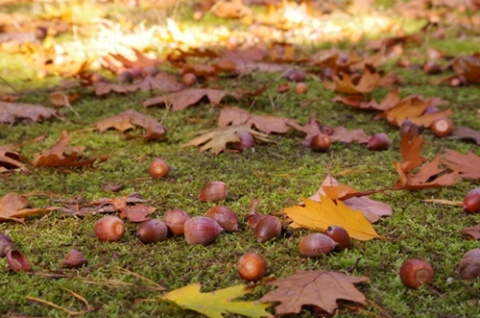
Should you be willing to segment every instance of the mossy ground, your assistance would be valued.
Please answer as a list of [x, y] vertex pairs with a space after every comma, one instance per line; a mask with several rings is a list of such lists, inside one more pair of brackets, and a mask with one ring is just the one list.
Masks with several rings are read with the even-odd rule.
[[[387, 132], [393, 143], [389, 151], [369, 152], [363, 145], [334, 143], [328, 153], [315, 153], [301, 146], [302, 136], [296, 133], [273, 137], [278, 143], [261, 145], [242, 153], [225, 152], [217, 156], [178, 146], [191, 139], [198, 130], [215, 127], [220, 109], [205, 103], [177, 112], [167, 112], [164, 108], [144, 108], [140, 105], [146, 94], [111, 95], [97, 98], [88, 88], [80, 91], [82, 98], [73, 105], [78, 116], [64, 108], [65, 121], [53, 120], [25, 125], [3, 126], [0, 130], [1, 144], [15, 144], [46, 134], [44, 141], [22, 147], [22, 153], [29, 158], [53, 145], [63, 129], [70, 130], [73, 144], [87, 146], [87, 153], [92, 156], [108, 154], [110, 159], [94, 168], [64, 170], [35, 168], [28, 174], [17, 173], [0, 176], [0, 196], [8, 192], [53, 194], [66, 198], [94, 199], [140, 193], [158, 210], [152, 216], [160, 218], [167, 209], [183, 208], [192, 215], [203, 215], [214, 204], [198, 202], [197, 195], [202, 185], [211, 180], [222, 180], [228, 184], [229, 196], [222, 204], [230, 206], [242, 220], [239, 233], [221, 235], [215, 243], [207, 247], [189, 245], [179, 236], [154, 245], [143, 245], [135, 238], [136, 224], [128, 223], [125, 237], [118, 243], [101, 243], [95, 237], [92, 227], [101, 214], [77, 218], [58, 212], [28, 219], [25, 224], [1, 223], [0, 230], [11, 236], [19, 250], [28, 256], [35, 272], [24, 274], [5, 270], [0, 273], [0, 314], [8, 316], [36, 316], [63, 317], [67, 313], [46, 305], [27, 301], [26, 296], [37, 297], [73, 310], [82, 310], [81, 303], [66, 290], [71, 290], [85, 298], [95, 310], [84, 315], [88, 317], [199, 317], [196, 313], [182, 310], [171, 303], [137, 301], [161, 296], [162, 292], [154, 290], [151, 284], [119, 270], [126, 269], [160, 284], [171, 290], [192, 283], [201, 283], [204, 292], [242, 283], [236, 271], [236, 262], [245, 251], [253, 249], [263, 254], [268, 262], [270, 276], [281, 278], [293, 274], [297, 269], [347, 271], [359, 260], [352, 274], [369, 277], [371, 282], [357, 285], [371, 303], [360, 310], [341, 308], [339, 313], [346, 317], [382, 316], [382, 310], [393, 317], [476, 317], [480, 310], [479, 295], [480, 281], [467, 282], [460, 279], [457, 267], [463, 253], [479, 245], [461, 234], [462, 228], [480, 223], [480, 216], [465, 213], [460, 207], [422, 203], [422, 199], [462, 200], [467, 191], [477, 185], [473, 182], [463, 181], [452, 187], [414, 191], [397, 191], [374, 195], [373, 198], [393, 205], [393, 216], [383, 219], [375, 225], [376, 231], [389, 240], [356, 241], [351, 249], [317, 259], [307, 259], [300, 256], [297, 249], [299, 239], [310, 231], [298, 229], [290, 236], [269, 243], [257, 244], [243, 219], [248, 214], [250, 199], [259, 199], [258, 211], [269, 215], [315, 193], [329, 170], [342, 183], [364, 190], [390, 187], [398, 178], [391, 162], [400, 160], [398, 130], [383, 121], [374, 121], [372, 113], [354, 110], [330, 101], [334, 95], [313, 78], [309, 78], [307, 95], [298, 95], [293, 92], [280, 95], [275, 90], [278, 75], [252, 74], [240, 79], [221, 79], [214, 83], [227, 89], [240, 86], [251, 90], [267, 83], [274, 85], [259, 97], [225, 101], [229, 105], [238, 105], [253, 112], [293, 118], [305, 123], [313, 111], [322, 123], [363, 129], [370, 133]], [[480, 129], [478, 110], [480, 95], [478, 85], [454, 88], [429, 84], [431, 79], [419, 71], [394, 69], [405, 82], [401, 89], [402, 95], [416, 94], [447, 99], [453, 111], [452, 119], [457, 125]], [[98, 132], [86, 129], [99, 119], [108, 117], [130, 108], [146, 113], [163, 121], [169, 133], [167, 141], [149, 142], [127, 139], [117, 131]], [[436, 274], [433, 284], [414, 290], [403, 287], [398, 275], [399, 266], [406, 258], [424, 258], [434, 266]], [[0, 75], [15, 87], [23, 90], [49, 84], [33, 79], [35, 74], [26, 72], [21, 57], [0, 53]], [[428, 130], [425, 134], [427, 142], [422, 153], [430, 159], [447, 148], [480, 154], [478, 146], [460, 141], [435, 138]], [[431, 41], [429, 45], [456, 55], [472, 53], [479, 38], [449, 39]], [[88, 266], [77, 270], [60, 269], [61, 258], [73, 247], [81, 250], [89, 261]], [[172, 167], [167, 179], [148, 179], [148, 167], [151, 160], [161, 155]], [[25, 94], [21, 102], [49, 104], [47, 93]], [[101, 184], [124, 182], [125, 188], [116, 194], [101, 191]], [[35, 207], [54, 205], [48, 195], [28, 197]], [[258, 299], [267, 289], [260, 286], [247, 298]], [[63, 273], [67, 278], [44, 277], [38, 273]], [[0, 268], [6, 268], [6, 259], [0, 259]], [[387, 91], [379, 90], [375, 95], [382, 96]]]

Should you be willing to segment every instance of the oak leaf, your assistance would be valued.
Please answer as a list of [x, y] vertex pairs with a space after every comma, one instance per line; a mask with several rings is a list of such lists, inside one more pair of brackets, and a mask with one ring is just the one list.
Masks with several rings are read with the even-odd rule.
[[64, 129], [61, 133], [61, 138], [57, 142], [51, 149], [47, 150], [42, 153], [36, 155], [32, 163], [35, 167], [61, 167], [84, 166], [91, 166], [96, 160], [96, 158], [84, 158], [82, 154], [86, 147], [82, 146], [69, 147], [70, 139], [68, 132]]
[[219, 115], [218, 124], [219, 127], [224, 127], [230, 125], [236, 126], [241, 125], [247, 126], [252, 128], [254, 127], [260, 131], [266, 134], [275, 133], [286, 133], [290, 130], [290, 126], [286, 124], [294, 121], [291, 119], [272, 116], [264, 116], [256, 115], [240, 108], [236, 107], [223, 107]]
[[135, 56], [132, 59], [121, 54], [111, 53], [103, 57], [101, 62], [103, 67], [116, 73], [117, 73], [127, 68], [137, 68], [141, 69], [150, 66], [157, 66], [161, 62], [156, 58], [151, 58], [147, 56], [141, 52], [133, 48], [132, 50]]
[[480, 131], [479, 131], [466, 127], [455, 126], [453, 131], [451, 135], [447, 138], [450, 139], [459, 139], [472, 141], [478, 145], [480, 145]]
[[403, 162], [400, 164], [402, 169], [405, 173], [409, 173], [411, 171], [415, 168], [419, 166], [426, 160], [421, 154], [421, 150], [425, 142], [423, 135], [418, 135], [414, 130], [410, 130], [402, 136], [400, 147], [400, 152], [402, 156]]
[[446, 154], [441, 156], [441, 162], [453, 170], [458, 170], [460, 178], [476, 179], [480, 179], [480, 156], [476, 155], [470, 151], [465, 155], [450, 149], [446, 149]]
[[15, 192], [11, 192], [6, 194], [2, 197], [0, 197], [0, 221], [13, 221], [22, 222], [25, 217], [34, 215], [47, 213], [54, 210], [58, 209], [58, 207], [38, 208], [27, 208], [28, 204], [28, 200], [24, 197]]
[[166, 129], [154, 118], [150, 116], [136, 111], [131, 109], [116, 115], [99, 121], [95, 123], [96, 128], [101, 132], [103, 132], [108, 129], [114, 128], [122, 132], [124, 132], [132, 129], [136, 126], [142, 127], [146, 130], [144, 135], [139, 137], [148, 140], [155, 140], [164, 139], [166, 136]]
[[304, 206], [294, 206], [283, 209], [283, 212], [294, 222], [293, 227], [300, 227], [325, 232], [328, 227], [332, 225], [342, 226], [352, 238], [360, 240], [369, 240], [380, 237], [375, 231], [371, 224], [360, 211], [351, 209], [340, 200], [334, 201], [327, 197], [319, 194], [321, 202], [314, 201], [310, 199], [303, 199]]
[[196, 104], [202, 100], [205, 96], [212, 104], [220, 104], [221, 100], [226, 96], [233, 96], [233, 95], [223, 90], [215, 89], [191, 88], [168, 94], [164, 96], [160, 96], [148, 99], [143, 102], [143, 106], [147, 107], [159, 105], [171, 105], [171, 111], [177, 111]]
[[380, 77], [379, 73], [375, 71], [372, 67], [366, 67], [364, 72], [358, 81], [354, 81], [353, 77], [346, 73], [342, 72], [338, 75], [333, 75], [333, 83], [331, 82], [324, 81], [324, 84], [327, 89], [343, 93], [352, 94], [366, 94], [372, 92], [377, 86]]
[[248, 317], [273, 317], [265, 309], [271, 304], [263, 304], [256, 301], [234, 301], [235, 298], [241, 297], [251, 292], [243, 285], [238, 285], [229, 287], [211, 292], [204, 293], [200, 292], [201, 284], [191, 284], [177, 289], [176, 289], [162, 296], [161, 299], [171, 301], [175, 303], [179, 306], [186, 309], [193, 310], [211, 318], [222, 318], [224, 314], [236, 314]]
[[13, 124], [19, 120], [25, 120], [35, 122], [39, 122], [57, 115], [57, 110], [39, 105], [16, 103], [4, 102], [0, 101], [0, 123]]
[[105, 82], [99, 81], [92, 84], [93, 87], [97, 96], [100, 96], [108, 94], [112, 92], [119, 93], [124, 93], [140, 91], [156, 91], [173, 92], [181, 90], [183, 88], [183, 84], [177, 82], [175, 77], [169, 74], [159, 73], [153, 77], [151, 76], [147, 76], [139, 81], [131, 84], [122, 84]]
[[23, 171], [28, 171], [25, 165], [22, 161], [22, 156], [18, 152], [14, 151], [11, 147], [7, 146], [0, 146], [0, 174], [3, 173], [16, 170]]
[[201, 152], [209, 150], [215, 155], [220, 153], [225, 150], [230, 143], [236, 143], [240, 141], [238, 134], [238, 132], [246, 132], [252, 135], [256, 141], [263, 142], [273, 142], [268, 136], [250, 128], [247, 126], [241, 125], [239, 126], [232, 126], [220, 127], [213, 129], [199, 132], [200, 136], [193, 139], [182, 145], [182, 147], [195, 146], [199, 146]]
[[480, 238], [480, 224], [478, 224], [476, 225], [471, 227], [467, 227], [463, 229], [462, 228], [462, 233], [471, 237], [474, 239], [479, 240]]
[[259, 300], [263, 302], [278, 302], [282, 303], [274, 308], [277, 315], [288, 314], [299, 314], [303, 305], [313, 305], [331, 314], [338, 308], [337, 299], [352, 301], [366, 306], [367, 300], [364, 294], [358, 291], [353, 284], [370, 281], [368, 277], [356, 277], [347, 275], [340, 272], [321, 270], [314, 271], [300, 271], [289, 277], [282, 279], [278, 279], [266, 284], [278, 287], [278, 288], [266, 294]]

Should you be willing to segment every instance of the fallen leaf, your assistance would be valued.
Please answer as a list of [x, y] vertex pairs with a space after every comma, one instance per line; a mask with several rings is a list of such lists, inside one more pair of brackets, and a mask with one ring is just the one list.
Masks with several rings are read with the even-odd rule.
[[476, 143], [478, 145], [480, 145], [480, 131], [474, 130], [470, 128], [466, 127], [455, 126], [453, 131], [451, 135], [447, 138], [450, 139], [459, 139], [472, 141]]
[[462, 233], [467, 235], [471, 237], [476, 240], [479, 240], [480, 238], [480, 224], [478, 224], [472, 227], [467, 227], [463, 229], [462, 228]]
[[108, 94], [112, 92], [119, 93], [125, 93], [139, 91], [154, 91], [173, 92], [180, 91], [184, 87], [183, 84], [179, 83], [174, 76], [167, 74], [163, 73], [159, 73], [153, 77], [151, 76], [147, 76], [135, 83], [131, 84], [122, 84], [112, 83], [101, 81], [96, 82], [92, 83], [96, 95], [100, 96]]
[[186, 309], [193, 310], [206, 316], [212, 318], [222, 318], [224, 314], [236, 314], [248, 317], [273, 317], [265, 309], [271, 304], [262, 304], [257, 301], [234, 301], [235, 298], [241, 297], [251, 292], [243, 285], [238, 285], [229, 287], [211, 292], [204, 293], [200, 292], [201, 284], [191, 284], [177, 289], [176, 289], [162, 296], [161, 299], [173, 302], [179, 306]]
[[356, 289], [353, 284], [370, 281], [368, 277], [353, 277], [340, 272], [319, 270], [313, 271], [300, 271], [289, 277], [269, 282], [267, 284], [278, 288], [266, 294], [259, 300], [263, 302], [281, 302], [275, 308], [276, 315], [291, 314], [299, 314], [303, 305], [313, 305], [331, 314], [333, 314], [338, 307], [337, 300], [341, 299], [356, 302], [366, 306], [367, 303], [365, 295]]
[[126, 196], [123, 196], [119, 198], [102, 198], [86, 202], [84, 200], [80, 199], [63, 200], [61, 201], [63, 205], [62, 211], [68, 213], [72, 214], [76, 216], [82, 216], [101, 213], [112, 213], [120, 211], [126, 206], [132, 206], [136, 204], [140, 204], [146, 202], [139, 193], [133, 193]]
[[49, 96], [50, 102], [55, 106], [60, 107], [64, 106], [71, 107], [71, 103], [79, 98], [81, 96], [77, 93], [73, 93], [68, 95], [60, 91], [55, 91], [57, 92], [52, 92]]
[[52, 117], [58, 115], [57, 110], [39, 105], [27, 104], [4, 102], [0, 101], [0, 123], [13, 124], [20, 120], [25, 120], [35, 122], [40, 122], [44, 120]]
[[380, 77], [379, 73], [374, 70], [373, 67], [366, 67], [364, 72], [360, 78], [357, 83], [349, 74], [341, 72], [339, 75], [333, 75], [333, 83], [324, 81], [325, 88], [342, 93], [353, 94], [366, 94], [372, 92], [377, 86]]
[[400, 101], [401, 99], [399, 93], [399, 89], [397, 88], [387, 93], [387, 94], [380, 103], [379, 103], [374, 100], [372, 100], [368, 102], [361, 102], [358, 107], [364, 109], [371, 109], [375, 110], [386, 111], [392, 108], [397, 105]]
[[22, 162], [22, 158], [20, 154], [12, 149], [11, 147], [7, 146], [0, 146], [0, 174], [11, 171], [27, 171], [26, 165]]
[[141, 52], [135, 49], [132, 49], [134, 56], [131, 58], [125, 56], [121, 54], [111, 53], [102, 57], [101, 63], [103, 67], [116, 73], [117, 73], [127, 68], [138, 68], [140, 69], [151, 66], [157, 66], [161, 62], [156, 58], [151, 58], [147, 56]]
[[368, 143], [370, 136], [366, 134], [366, 132], [362, 129], [347, 130], [345, 127], [341, 126], [334, 128], [332, 133], [329, 136], [332, 141], [334, 141], [346, 143], [353, 143], [351, 142], [360, 143]]
[[96, 160], [96, 158], [83, 158], [81, 154], [85, 150], [84, 146], [69, 147], [68, 145], [70, 142], [70, 138], [66, 130], [62, 130], [61, 137], [54, 146], [50, 149], [41, 153], [36, 155], [32, 163], [35, 167], [61, 167], [84, 166], [91, 166]]
[[156, 208], [142, 204], [138, 204], [134, 205], [125, 205], [121, 211], [120, 217], [124, 218], [130, 221], [131, 222], [142, 222], [149, 219], [147, 216], [152, 213], [155, 212]]
[[254, 127], [265, 134], [276, 133], [286, 133], [290, 130], [290, 126], [286, 123], [294, 122], [292, 119], [270, 116], [264, 116], [256, 115], [237, 107], [223, 107], [220, 113], [218, 121], [218, 127], [224, 127], [230, 125], [236, 126], [240, 125], [253, 128]]
[[131, 109], [116, 115], [99, 121], [95, 123], [95, 127], [101, 132], [103, 132], [108, 129], [114, 128], [122, 132], [125, 132], [132, 129], [136, 126], [142, 127], [146, 130], [144, 135], [139, 137], [148, 140], [160, 140], [166, 138], [166, 129], [154, 118], [146, 114], [141, 113]]
[[441, 162], [453, 170], [458, 170], [460, 178], [475, 179], [480, 179], [480, 157], [471, 152], [469, 152], [465, 155], [450, 149], [446, 149], [446, 154], [441, 156]]
[[25, 217], [34, 215], [39, 214], [44, 214], [57, 209], [59, 207], [40, 208], [27, 208], [28, 204], [28, 200], [24, 197], [15, 192], [11, 192], [6, 194], [2, 197], [0, 197], [0, 221], [13, 221], [22, 222]]
[[321, 201], [317, 202], [309, 199], [303, 199], [304, 206], [294, 206], [283, 209], [287, 216], [292, 219], [295, 225], [304, 228], [325, 232], [328, 227], [332, 225], [342, 226], [349, 233], [350, 237], [360, 240], [369, 240], [379, 237], [370, 223], [360, 211], [353, 210], [347, 206], [341, 201], [334, 201], [323, 195], [319, 195]]
[[196, 104], [203, 98], [206, 97], [213, 104], [220, 104], [221, 100], [226, 96], [233, 96], [233, 95], [223, 90], [213, 89], [192, 88], [190, 89], [185, 89], [178, 92], [171, 93], [164, 96], [160, 96], [148, 99], [143, 102], [143, 106], [147, 107], [160, 105], [164, 105], [171, 106], [171, 111], [177, 111]]
[[419, 166], [426, 160], [421, 154], [421, 150], [425, 142], [423, 135], [416, 134], [413, 130], [409, 130], [407, 133], [402, 136], [400, 147], [400, 152], [403, 159], [403, 163], [401, 163], [401, 167], [404, 172], [408, 173], [415, 168]]
[[240, 141], [240, 139], [237, 133], [242, 131], [248, 133], [252, 135], [256, 141], [265, 142], [273, 142], [268, 136], [250, 128], [247, 126], [241, 125], [239, 126], [232, 126], [220, 127], [213, 129], [199, 132], [200, 136], [193, 139], [186, 143], [182, 145], [182, 147], [195, 146], [199, 146], [201, 152], [209, 150], [215, 155], [220, 153], [226, 149], [229, 143], [236, 143]]

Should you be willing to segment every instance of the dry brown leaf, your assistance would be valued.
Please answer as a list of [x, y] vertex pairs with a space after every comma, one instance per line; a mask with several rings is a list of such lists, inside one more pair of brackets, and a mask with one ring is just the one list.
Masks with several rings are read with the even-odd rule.
[[185, 89], [178, 92], [171, 93], [163, 96], [160, 96], [148, 99], [143, 102], [143, 106], [147, 107], [161, 105], [171, 105], [171, 111], [177, 111], [196, 104], [201, 101], [202, 98], [206, 97], [213, 104], [220, 104], [221, 100], [226, 96], [233, 96], [233, 95], [224, 90], [212, 89], [192, 88], [190, 89]]
[[139, 137], [148, 140], [160, 140], [166, 138], [166, 129], [154, 118], [146, 114], [141, 113], [131, 109], [111, 117], [98, 121], [95, 125], [98, 130], [102, 132], [108, 129], [114, 128], [122, 132], [124, 132], [134, 128], [136, 126], [142, 127], [146, 130], [144, 135]]
[[126, 57], [120, 54], [111, 53], [103, 57], [101, 62], [103, 67], [114, 72], [114, 73], [118, 73], [123, 70], [127, 68], [138, 68], [140, 69], [151, 66], [157, 66], [161, 62], [156, 58], [151, 58], [147, 56], [141, 52], [135, 49], [133, 49], [135, 56], [133, 60]]
[[14, 151], [12, 147], [8, 146], [0, 146], [0, 174], [3, 173], [13, 171], [28, 171], [28, 170], [22, 160], [22, 156], [18, 152]]
[[462, 228], [462, 233], [471, 237], [476, 240], [479, 240], [480, 238], [480, 224], [478, 224], [472, 227], [467, 227], [463, 229]]
[[344, 127], [343, 126], [339, 126], [334, 128], [332, 133], [329, 136], [333, 142], [334, 141], [346, 143], [368, 143], [370, 136], [366, 134], [366, 132], [362, 129], [348, 130]]
[[403, 163], [401, 165], [402, 170], [406, 173], [408, 173], [414, 169], [422, 164], [426, 159], [421, 155], [421, 151], [424, 144], [425, 143], [423, 135], [418, 135], [412, 130], [403, 135], [401, 140], [400, 149], [401, 154], [403, 159]]
[[223, 107], [220, 113], [218, 121], [218, 127], [224, 127], [230, 125], [236, 126], [241, 125], [253, 128], [254, 127], [265, 134], [276, 133], [287, 133], [290, 129], [290, 125], [295, 120], [272, 116], [264, 116], [256, 115], [237, 107]]
[[220, 153], [225, 150], [230, 143], [236, 143], [240, 141], [237, 132], [246, 132], [252, 135], [257, 142], [273, 142], [268, 136], [244, 125], [239, 126], [232, 126], [220, 127], [213, 129], [199, 132], [200, 136], [193, 139], [182, 145], [182, 147], [195, 146], [199, 146], [201, 152], [209, 150], [215, 155]]
[[62, 167], [85, 166], [91, 166], [96, 160], [96, 158], [83, 158], [82, 153], [86, 147], [82, 146], [70, 147], [68, 145], [70, 142], [70, 138], [66, 130], [62, 130], [61, 137], [57, 142], [51, 149], [47, 150], [42, 153], [36, 155], [32, 163], [35, 167]]
[[28, 204], [28, 200], [24, 197], [15, 192], [11, 192], [6, 194], [2, 197], [0, 197], [0, 221], [13, 221], [22, 222], [25, 217], [38, 214], [43, 214], [58, 209], [57, 207], [41, 208], [27, 208]]
[[52, 117], [58, 115], [57, 110], [39, 105], [27, 104], [4, 102], [0, 101], [0, 123], [12, 124], [18, 121], [23, 120], [35, 122], [40, 122], [44, 120]]
[[152, 213], [155, 212], [156, 208], [152, 207], [142, 204], [138, 204], [132, 206], [128, 205], [124, 207], [121, 211], [120, 217], [125, 218], [132, 222], [142, 222], [149, 219], [147, 216]]
[[342, 72], [338, 75], [333, 75], [333, 83], [331, 82], [324, 81], [325, 88], [335, 91], [350, 94], [366, 94], [372, 92], [377, 86], [380, 77], [379, 73], [375, 71], [372, 67], [366, 67], [364, 72], [358, 81], [354, 81], [353, 77], [351, 75]]
[[458, 170], [460, 178], [475, 179], [480, 179], [480, 157], [471, 152], [469, 152], [465, 155], [450, 149], [446, 149], [446, 154], [441, 156], [441, 162], [453, 170]]
[[94, 89], [97, 96], [101, 96], [112, 92], [119, 93], [126, 93], [138, 91], [154, 91], [175, 92], [180, 90], [183, 88], [183, 84], [179, 83], [174, 76], [167, 74], [163, 73], [159, 73], [153, 77], [151, 76], [147, 76], [139, 81], [135, 83], [131, 84], [121, 84], [105, 82], [101, 81], [92, 83]]
[[356, 302], [365, 305], [367, 304], [366, 297], [354, 287], [354, 284], [369, 281], [369, 277], [353, 277], [339, 272], [320, 270], [313, 271], [300, 271], [289, 277], [269, 282], [267, 284], [278, 288], [265, 294], [260, 300], [262, 302], [278, 302], [282, 303], [274, 308], [277, 315], [288, 314], [299, 314], [303, 305], [313, 305], [331, 314], [333, 314], [338, 307], [337, 300], [341, 299]]
[[129, 206], [146, 202], [139, 193], [134, 193], [118, 198], [102, 198], [87, 202], [81, 199], [66, 200], [62, 200], [63, 207], [62, 211], [77, 216], [82, 216], [101, 213], [111, 213], [119, 211], [124, 207], [128, 205]]
[[480, 131], [474, 130], [470, 128], [466, 127], [455, 126], [453, 131], [451, 135], [447, 138], [450, 139], [459, 139], [472, 141], [476, 143], [478, 145], [480, 145]]

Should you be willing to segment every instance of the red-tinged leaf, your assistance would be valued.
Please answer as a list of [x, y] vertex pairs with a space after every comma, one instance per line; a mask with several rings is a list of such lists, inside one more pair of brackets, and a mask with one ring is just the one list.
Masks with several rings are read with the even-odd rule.
[[0, 174], [12, 171], [28, 171], [22, 159], [22, 156], [17, 152], [13, 150], [13, 147], [5, 146], [0, 146]]
[[379, 103], [374, 100], [368, 101], [370, 102], [360, 103], [359, 107], [363, 109], [371, 109], [383, 111], [386, 111], [394, 107], [399, 103], [401, 99], [400, 97], [398, 88], [389, 92], [383, 99], [383, 100]]
[[127, 131], [134, 128], [136, 126], [142, 127], [146, 130], [144, 135], [139, 137], [148, 140], [160, 140], [166, 138], [166, 129], [154, 118], [150, 116], [136, 111], [131, 109], [116, 115], [99, 121], [95, 123], [96, 128], [101, 132], [113, 128], [123, 132]]
[[13, 124], [19, 121], [23, 121], [40, 122], [44, 120], [52, 117], [58, 115], [57, 110], [39, 105], [27, 104], [4, 102], [0, 101], [0, 123], [7, 124]]
[[344, 105], [352, 107], [359, 108], [365, 100], [365, 96], [363, 95], [347, 95], [345, 96], [337, 96], [331, 101], [338, 103], [344, 104]]
[[240, 108], [236, 107], [224, 107], [219, 115], [218, 124], [219, 127], [224, 127], [230, 125], [236, 126], [241, 125], [249, 127], [254, 127], [260, 131], [266, 134], [275, 133], [287, 133], [290, 129], [289, 123], [294, 122], [294, 120], [286, 118], [277, 117], [273, 116], [262, 116], [253, 114], [246, 111]]
[[437, 156], [435, 159], [430, 162], [425, 163], [416, 174], [406, 173], [402, 169], [398, 163], [394, 163], [396, 169], [401, 179], [395, 184], [395, 188], [399, 189], [416, 190], [428, 188], [443, 187], [451, 186], [456, 184], [459, 173], [457, 169], [452, 172], [446, 173], [446, 169], [439, 168], [440, 162], [440, 157]]
[[425, 158], [421, 156], [421, 150], [425, 142], [423, 135], [419, 135], [410, 130], [409, 132], [402, 136], [400, 147], [400, 152], [404, 161], [401, 165], [402, 170], [408, 173], [414, 169], [422, 164], [425, 160]]
[[148, 99], [143, 102], [143, 105], [146, 107], [161, 105], [165, 105], [170, 106], [172, 111], [177, 111], [196, 104], [198, 103], [205, 97], [213, 104], [218, 105], [225, 96], [234, 96], [227, 91], [215, 89], [209, 89], [193, 88], [191, 89], [185, 89], [181, 91], [169, 94]]
[[339, 92], [350, 94], [364, 94], [369, 93], [374, 90], [377, 86], [380, 76], [373, 68], [367, 67], [365, 71], [358, 82], [355, 84], [351, 76], [345, 73], [341, 73], [340, 75], [334, 75], [333, 79], [333, 83], [331, 83], [324, 81], [324, 84], [327, 89], [333, 90]]
[[3, 197], [0, 197], [0, 221], [11, 221], [22, 222], [25, 217], [40, 214], [44, 214], [57, 209], [59, 207], [38, 208], [27, 208], [28, 204], [28, 200], [24, 197], [14, 192], [6, 193]]
[[339, 272], [319, 270], [313, 271], [298, 271], [292, 276], [266, 283], [267, 285], [276, 286], [276, 289], [265, 294], [260, 300], [262, 302], [278, 302], [282, 303], [274, 308], [277, 315], [290, 314], [299, 314], [303, 306], [308, 305], [313, 305], [331, 314], [338, 308], [337, 300], [341, 299], [356, 302], [365, 305], [367, 304], [366, 297], [354, 287], [354, 284], [370, 281], [368, 277], [354, 277]]
[[366, 134], [366, 132], [362, 129], [357, 129], [349, 131], [345, 128], [345, 127], [341, 126], [340, 127], [336, 127], [333, 129], [333, 133], [329, 135], [332, 141], [342, 142], [347, 143], [368, 143], [370, 136]]
[[452, 133], [448, 138], [449, 139], [460, 139], [465, 140], [472, 141], [478, 145], [480, 145], [480, 131], [474, 130], [470, 128], [466, 127], [455, 126], [455, 127]]
[[180, 90], [183, 88], [183, 84], [178, 83], [175, 77], [169, 74], [159, 73], [155, 77], [147, 76], [141, 80], [135, 83], [131, 84], [123, 84], [111, 83], [99, 81], [92, 84], [93, 87], [97, 96], [105, 95], [113, 92], [118, 93], [126, 93], [138, 91], [152, 91], [175, 92]]
[[463, 229], [462, 228], [462, 233], [469, 236], [474, 239], [476, 240], [480, 240], [480, 224], [478, 224], [472, 227], [467, 227]]
[[409, 96], [409, 97], [402, 99], [398, 104], [382, 113], [382, 117], [386, 118], [389, 123], [396, 126], [400, 126], [407, 119], [417, 124], [418, 125], [422, 125], [428, 127], [430, 126], [431, 122], [435, 120], [439, 114], [434, 114], [434, 116], [428, 115], [425, 120], [420, 117], [425, 116], [424, 114], [425, 110], [430, 106], [436, 106], [445, 102], [441, 100], [433, 98], [424, 100], [417, 96]]
[[450, 149], [446, 149], [446, 154], [441, 156], [441, 162], [453, 170], [458, 170], [460, 178], [475, 179], [480, 179], [480, 156], [476, 155], [470, 151], [465, 155]]
[[148, 206], [144, 204], [137, 204], [135, 205], [125, 205], [121, 210], [120, 208], [121, 212], [120, 217], [124, 218], [130, 221], [131, 222], [142, 222], [149, 219], [147, 216], [152, 213], [156, 210], [156, 208]]

